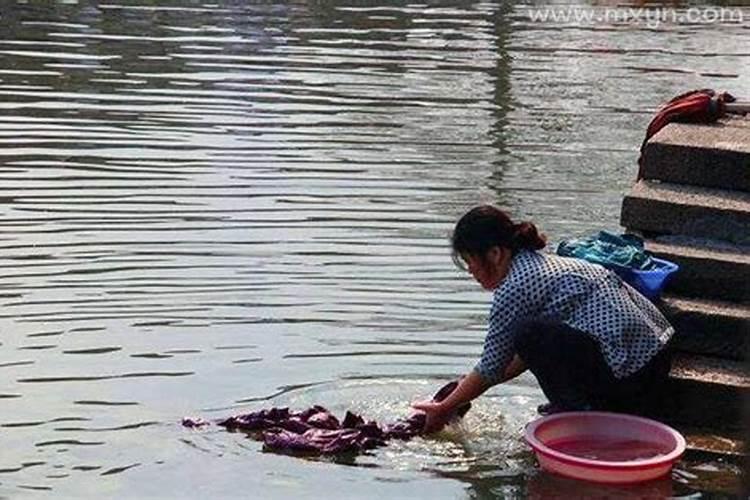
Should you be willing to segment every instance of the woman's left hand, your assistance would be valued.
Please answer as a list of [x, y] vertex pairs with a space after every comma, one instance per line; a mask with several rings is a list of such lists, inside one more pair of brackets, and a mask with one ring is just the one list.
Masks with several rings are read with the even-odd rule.
[[438, 403], [431, 400], [427, 400], [423, 401], [412, 403], [412, 408], [424, 412], [426, 419], [423, 431], [426, 433], [436, 432], [443, 428], [448, 422], [449, 418], [449, 413], [441, 403]]

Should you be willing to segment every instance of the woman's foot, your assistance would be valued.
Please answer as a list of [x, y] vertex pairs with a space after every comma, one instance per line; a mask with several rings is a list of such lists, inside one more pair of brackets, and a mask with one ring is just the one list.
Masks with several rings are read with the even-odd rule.
[[591, 411], [592, 409], [591, 405], [586, 404], [576, 405], [565, 405], [565, 406], [549, 402], [548, 403], [542, 404], [537, 407], [537, 413], [544, 416], [553, 414], [557, 413], [573, 411]]
[[539, 405], [537, 408], [537, 413], [544, 416], [565, 411], [557, 405], [550, 402]]

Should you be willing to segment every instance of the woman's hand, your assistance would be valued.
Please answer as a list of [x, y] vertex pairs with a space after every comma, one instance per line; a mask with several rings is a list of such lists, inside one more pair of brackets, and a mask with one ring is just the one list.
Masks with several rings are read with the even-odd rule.
[[413, 403], [412, 407], [425, 413], [426, 417], [424, 432], [429, 433], [439, 430], [448, 423], [453, 414], [456, 409], [469, 402], [484, 392], [490, 386], [483, 382], [480, 375], [476, 371], [471, 371], [465, 376], [460, 378], [458, 385], [447, 397], [440, 402], [430, 400]]
[[427, 433], [431, 433], [439, 431], [448, 423], [450, 412], [440, 403], [435, 402], [431, 400], [426, 400], [424, 401], [416, 402], [412, 404], [412, 408], [423, 412], [426, 418], [423, 432]]

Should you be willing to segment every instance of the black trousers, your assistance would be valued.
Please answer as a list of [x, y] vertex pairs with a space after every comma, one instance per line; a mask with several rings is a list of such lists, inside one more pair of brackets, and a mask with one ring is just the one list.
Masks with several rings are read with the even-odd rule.
[[597, 341], [590, 335], [558, 322], [532, 321], [522, 325], [515, 335], [516, 352], [536, 378], [549, 401], [560, 410], [577, 410], [588, 409], [634, 413], [645, 413], [653, 405], [668, 375], [671, 361], [668, 349], [661, 349], [644, 367], [624, 378], [616, 378], [605, 360]]

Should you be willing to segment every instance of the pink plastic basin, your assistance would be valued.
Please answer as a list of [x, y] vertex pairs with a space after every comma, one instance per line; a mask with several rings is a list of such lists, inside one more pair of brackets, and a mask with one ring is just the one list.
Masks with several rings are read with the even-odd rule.
[[632, 483], [650, 480], [666, 475], [685, 450], [685, 441], [682, 435], [667, 425], [649, 419], [623, 414], [604, 412], [565, 412], [543, 417], [528, 424], [525, 433], [525, 439], [535, 452], [540, 465], [545, 470], [573, 478], [604, 483]]

